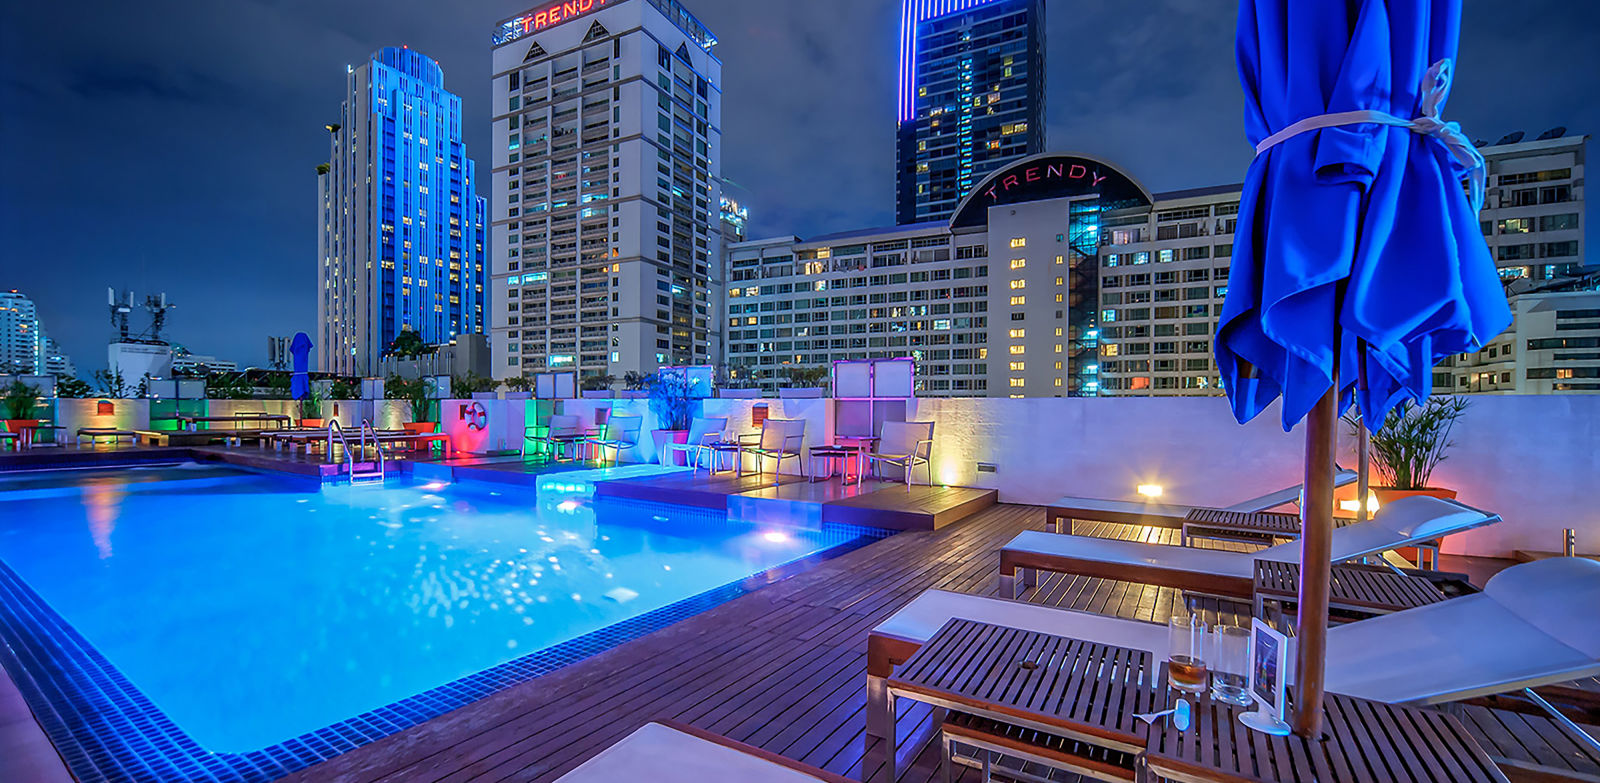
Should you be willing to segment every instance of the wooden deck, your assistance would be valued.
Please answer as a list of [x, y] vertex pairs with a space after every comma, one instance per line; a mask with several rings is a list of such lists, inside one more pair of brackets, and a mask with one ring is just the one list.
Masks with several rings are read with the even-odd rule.
[[758, 519], [769, 513], [833, 523], [864, 525], [897, 530], [934, 530], [966, 518], [996, 504], [998, 493], [993, 489], [935, 486], [869, 480], [858, 484], [831, 480], [813, 482], [797, 475], [715, 474], [681, 472], [662, 475], [596, 481], [595, 496], [646, 500], [727, 511], [736, 519]]
[[[858, 780], [864, 770], [865, 632], [923, 590], [933, 587], [994, 595], [998, 547], [1022, 529], [1043, 527], [1041, 508], [998, 505], [963, 522], [933, 531], [903, 533], [831, 560], [807, 572], [724, 604], [700, 615], [292, 776], [292, 781], [547, 781], [555, 778], [649, 720], [670, 717]], [[1173, 589], [1056, 575], [1042, 581], [1030, 600], [1146, 620], [1165, 618], [1184, 599]], [[916, 754], [901, 781], [937, 780], [937, 748], [910, 746], [906, 752]], [[1176, 530], [1084, 525], [1106, 534], [1167, 542], [1179, 534]], [[901, 737], [926, 731], [931, 711], [913, 707], [900, 717]], [[1212, 621], [1249, 608], [1205, 600], [1199, 608]]]

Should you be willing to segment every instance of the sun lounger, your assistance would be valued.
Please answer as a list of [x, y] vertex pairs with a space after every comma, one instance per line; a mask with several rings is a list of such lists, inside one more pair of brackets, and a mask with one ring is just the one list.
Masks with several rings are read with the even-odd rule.
[[[1212, 507], [1190, 505], [1069, 496], [1058, 499], [1046, 506], [1046, 521], [1059, 533], [1072, 533], [1073, 520], [1097, 521], [1180, 529], [1191, 511]], [[1298, 484], [1217, 509], [1222, 511], [1256, 512], [1269, 510], [1298, 500], [1303, 486]], [[1358, 473], [1341, 469], [1335, 473], [1335, 488], [1357, 482]]]
[[81, 446], [84, 438], [88, 438], [91, 445], [95, 444], [102, 438], [110, 438], [113, 445], [125, 437], [131, 442], [138, 443], [138, 434], [133, 431], [110, 428], [79, 428], [76, 434], [76, 443]]
[[585, 441], [588, 445], [594, 448], [597, 461], [604, 463], [607, 449], [611, 451], [611, 464], [616, 466], [622, 451], [633, 448], [638, 442], [643, 421], [642, 416], [610, 416], [599, 435], [588, 437]]
[[[1025, 530], [1001, 548], [1000, 594], [1015, 597], [1019, 570], [1026, 585], [1034, 584], [1039, 570], [1165, 586], [1218, 595], [1248, 597], [1252, 590], [1254, 559], [1298, 562], [1300, 542], [1288, 542], [1251, 553], [1243, 553]], [[1338, 528], [1332, 532], [1332, 562], [1341, 562], [1406, 547], [1429, 543], [1448, 535], [1498, 522], [1500, 517], [1452, 500], [1421, 496], [1397, 499], [1379, 510], [1371, 520]]]
[[[1595, 622], [1595, 607], [1600, 606], [1600, 562], [1579, 558], [1553, 558], [1513, 566], [1491, 578], [1481, 593], [1329, 628], [1327, 636], [1326, 690], [1389, 703], [1435, 704], [1553, 684], [1600, 673], [1600, 623]], [[893, 724], [893, 705], [889, 704], [884, 679], [950, 619], [966, 619], [1149, 651], [1164, 658], [1169, 644], [1165, 625], [988, 597], [928, 589], [868, 633], [868, 734], [882, 738]]]
[[755, 747], [674, 721], [648, 723], [559, 778], [557, 783], [616, 783], [622, 781], [651, 781], [655, 783], [711, 783], [715, 781], [748, 781], [755, 783], [849, 783], [848, 779]]
[[659, 462], [663, 465], [669, 465], [673, 454], [684, 454], [686, 463], [694, 470], [699, 467], [703, 458], [712, 457], [711, 470], [715, 470], [715, 451], [711, 446], [724, 440], [728, 421], [728, 417], [695, 417], [692, 421], [684, 443], [666, 443], [662, 445]]

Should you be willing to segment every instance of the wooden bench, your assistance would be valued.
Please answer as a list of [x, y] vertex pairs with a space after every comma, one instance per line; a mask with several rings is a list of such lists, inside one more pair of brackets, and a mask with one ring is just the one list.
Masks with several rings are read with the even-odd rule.
[[[1461, 705], [1456, 708], [1458, 718], [1511, 781], [1541, 782], [1550, 781], [1600, 781], [1600, 751], [1572, 734], [1570, 730], [1549, 717], [1476, 705]], [[1584, 729], [1592, 736], [1600, 736], [1600, 729], [1591, 726]]]
[[75, 444], [80, 446], [86, 436], [90, 439], [90, 445], [94, 445], [100, 437], [111, 437], [113, 445], [126, 437], [133, 443], [137, 444], [140, 440], [140, 432], [110, 428], [81, 428], [77, 430]]

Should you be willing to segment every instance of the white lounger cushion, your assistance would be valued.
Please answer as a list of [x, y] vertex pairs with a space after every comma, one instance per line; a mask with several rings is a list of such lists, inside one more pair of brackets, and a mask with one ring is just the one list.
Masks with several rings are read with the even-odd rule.
[[[1328, 632], [1326, 682], [1329, 691], [1393, 703], [1438, 703], [1600, 674], [1600, 562], [1577, 558], [1557, 558], [1512, 566], [1491, 579], [1483, 593], [1333, 627]], [[951, 619], [961, 618], [1166, 654], [1166, 626], [997, 598], [928, 590], [873, 630], [921, 643]]]
[[[1288, 503], [1298, 503], [1303, 485], [1299, 484], [1225, 507], [1222, 510], [1246, 512], [1266, 511]], [[1334, 487], [1341, 487], [1356, 482], [1358, 478], [1358, 472], [1340, 468], [1335, 472]]]
[[709, 783], [713, 781], [758, 781], [774, 783], [816, 783], [816, 777], [656, 723], [648, 723], [558, 779], [558, 783], [617, 783], [623, 781], [649, 781], [661, 783]]
[[1127, 515], [1138, 515], [1179, 519], [1183, 519], [1195, 507], [1182, 505], [1081, 497], [1066, 497], [1055, 501], [1052, 505], [1091, 513], [1096, 512], [1108, 512]]
[[938, 590], [926, 590], [875, 628], [874, 632], [918, 642], [926, 641], [951, 619], [964, 619], [1031, 631], [1055, 634], [1148, 651], [1164, 657], [1168, 647], [1168, 633], [1164, 625], [1051, 607], [1019, 601]]
[[1035, 531], [1024, 531], [1013, 538], [1004, 548], [1008, 550], [1094, 561], [1108, 564], [1149, 566], [1193, 573], [1252, 578], [1254, 554], [1218, 550]]
[[1332, 628], [1328, 636], [1327, 679], [1329, 690], [1392, 702], [1434, 703], [1519, 689], [1531, 683], [1548, 683], [1600, 673], [1600, 562], [1577, 558], [1556, 558], [1514, 566], [1496, 575], [1485, 585], [1485, 592]]

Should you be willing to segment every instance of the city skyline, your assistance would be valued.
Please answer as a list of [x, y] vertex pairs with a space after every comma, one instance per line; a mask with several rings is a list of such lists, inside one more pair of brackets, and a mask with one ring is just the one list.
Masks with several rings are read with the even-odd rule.
[[[123, 5], [71, 16], [54, 7], [7, 7], [0, 41], [7, 75], [0, 90], [10, 110], [0, 120], [6, 206], [0, 228], [10, 238], [2, 287], [18, 289], [38, 303], [42, 320], [86, 375], [97, 367], [109, 329], [99, 292], [107, 286], [170, 294], [182, 305], [169, 324], [173, 341], [244, 364], [265, 364], [261, 336], [315, 330], [315, 232], [311, 230], [312, 171], [327, 155], [325, 123], [334, 120], [341, 69], [385, 45], [409, 45], [440, 61], [463, 98], [468, 149], [486, 149], [490, 139], [487, 29], [496, 21], [527, 9], [525, 2], [500, 2], [442, 20], [435, 5], [416, 3], [324, 8], [311, 4], [215, 7], [200, 4], [163, 17]], [[770, 4], [697, 1], [688, 6], [720, 36], [717, 55], [728, 64], [724, 163], [728, 194], [751, 208], [750, 238], [793, 232], [802, 236], [893, 223], [894, 119], [899, 3]], [[1050, 149], [1129, 160], [1154, 190], [1238, 181], [1247, 162], [1232, 51], [1233, 7], [1174, 2], [1155, 10], [1086, 2], [1069, 15], [1056, 3], [1047, 18]], [[1587, 6], [1552, 1], [1505, 10], [1467, 7], [1460, 70], [1446, 117], [1489, 143], [1516, 129], [1533, 135], [1559, 124], [1580, 135], [1600, 127], [1600, 106], [1576, 99], [1594, 86], [1546, 75], [1600, 73], [1593, 38], [1600, 12]]]

